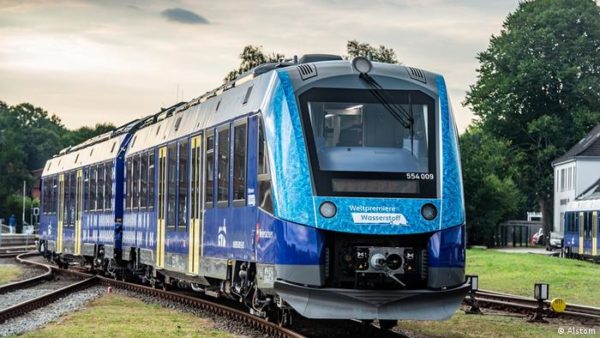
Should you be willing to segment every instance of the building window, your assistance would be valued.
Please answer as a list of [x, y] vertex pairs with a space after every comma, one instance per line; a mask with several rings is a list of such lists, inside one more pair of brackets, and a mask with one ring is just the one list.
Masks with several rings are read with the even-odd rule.
[[178, 209], [178, 230], [185, 231], [187, 223], [187, 196], [188, 174], [187, 170], [188, 166], [188, 141], [186, 140], [179, 143], [179, 166]]
[[227, 207], [229, 199], [229, 164], [230, 160], [229, 143], [229, 128], [228, 126], [218, 131], [218, 149], [217, 158], [218, 158], [217, 169], [218, 202], [218, 207]]
[[243, 123], [234, 127], [234, 148], [233, 171], [233, 194], [234, 206], [241, 206], [245, 205], [246, 181], [246, 158], [247, 146], [246, 148], [247, 127], [246, 123]]

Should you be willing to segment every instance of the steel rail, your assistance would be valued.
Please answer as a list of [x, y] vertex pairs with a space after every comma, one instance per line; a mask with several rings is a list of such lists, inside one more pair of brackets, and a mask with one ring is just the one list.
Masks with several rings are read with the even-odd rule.
[[[492, 291], [484, 290], [479, 290], [475, 292], [475, 298], [479, 305], [483, 307], [508, 309], [512, 312], [531, 314], [538, 310], [538, 301], [532, 298]], [[546, 300], [544, 303], [544, 311], [548, 317], [567, 318], [575, 319], [585, 321], [591, 321], [600, 323], [600, 308], [582, 305], [572, 304], [567, 304], [566, 308], [564, 312], [555, 312], [550, 309], [550, 301]], [[469, 297], [467, 296], [464, 301], [469, 304]]]
[[[103, 285], [147, 295], [173, 301], [184, 305], [211, 312], [219, 316], [223, 316], [274, 337], [287, 338], [304, 338], [305, 336], [294, 331], [280, 326], [267, 320], [261, 318], [228, 306], [207, 300], [160, 289], [153, 288], [141, 285], [118, 280], [98, 275], [93, 276], [93, 274], [79, 271], [60, 269], [54, 265], [50, 265], [21, 258], [19, 261], [24, 264], [29, 264], [47, 267], [51, 269], [56, 273], [65, 274], [73, 276], [90, 277], [83, 282], [95, 283], [99, 282]], [[0, 312], [0, 323], [2, 319]]]
[[[34, 285], [38, 284], [53, 277], [53, 271], [51, 267], [46, 266], [42, 265], [43, 266], [39, 266], [46, 271], [39, 275], [23, 280], [10, 283], [6, 284], [0, 286], [0, 295], [3, 294], [28, 287]], [[21, 262], [18, 257], [25, 255], [17, 255], [17, 261]]]
[[94, 276], [54, 291], [45, 294], [41, 296], [9, 307], [4, 309], [0, 310], [0, 323], [4, 323], [6, 320], [20, 316], [26, 313], [43, 307], [51, 303], [72, 293], [79, 291], [97, 284], [98, 282], [98, 278]]

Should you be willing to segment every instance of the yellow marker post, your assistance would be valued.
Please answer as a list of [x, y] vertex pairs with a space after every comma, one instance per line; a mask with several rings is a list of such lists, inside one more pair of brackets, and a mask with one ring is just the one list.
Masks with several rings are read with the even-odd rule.
[[565, 300], [561, 298], [555, 298], [551, 300], [550, 305], [552, 311], [557, 313], [561, 313], [565, 311], [567, 305]]

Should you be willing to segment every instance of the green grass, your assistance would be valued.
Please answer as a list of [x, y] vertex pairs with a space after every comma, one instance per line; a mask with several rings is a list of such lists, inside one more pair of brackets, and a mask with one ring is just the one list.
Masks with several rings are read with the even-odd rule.
[[59, 322], [50, 324], [44, 328], [25, 334], [23, 337], [107, 337], [158, 337], [162, 338], [171, 337], [233, 337], [229, 333], [214, 329], [212, 321], [189, 314], [163, 308], [157, 304], [148, 305], [137, 299], [113, 294], [109, 294], [93, 301], [86, 309], [72, 313]]
[[559, 337], [558, 331], [560, 326], [567, 327], [567, 325], [551, 324], [537, 324], [527, 323], [524, 318], [496, 315], [467, 315], [462, 311], [459, 310], [452, 318], [446, 321], [400, 321], [395, 331], [400, 331], [409, 336], [428, 337], [480, 337], [484, 338], [491, 337], [550, 337], [554, 336]]
[[0, 265], [0, 284], [4, 284], [14, 280], [18, 278], [21, 274], [21, 270], [18, 266], [10, 264], [5, 264], [7, 265]]
[[565, 299], [568, 303], [600, 306], [600, 294], [598, 290], [600, 278], [600, 265], [587, 262], [533, 254], [505, 253], [493, 250], [477, 249], [472, 249], [467, 251], [467, 274], [477, 274], [479, 278], [479, 288], [525, 296], [533, 297], [534, 282], [544, 282], [549, 284], [550, 298], [559, 297]]

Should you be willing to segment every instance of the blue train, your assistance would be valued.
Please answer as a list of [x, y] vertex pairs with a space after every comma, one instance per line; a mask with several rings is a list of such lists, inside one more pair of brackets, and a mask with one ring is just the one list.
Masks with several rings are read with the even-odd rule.
[[379, 320], [383, 328], [394, 326], [397, 319], [445, 320], [455, 312], [469, 288], [465, 281], [465, 213], [457, 133], [444, 79], [439, 75], [411, 67], [373, 62], [361, 57], [348, 61], [336, 55], [314, 55], [258, 66], [229, 83], [190, 102], [183, 102], [62, 151], [47, 162], [44, 168], [40, 250], [62, 266], [76, 260], [119, 278], [134, 278], [158, 287], [173, 285], [244, 302], [255, 315], [276, 317], [281, 323], [289, 322], [292, 311], [309, 318]]
[[600, 189], [596, 183], [597, 191], [589, 196], [577, 199], [569, 204], [564, 215], [564, 222], [565, 226], [564, 235], [564, 248], [566, 256], [570, 257], [588, 259], [596, 261], [600, 261], [600, 244], [598, 238], [600, 219]]

